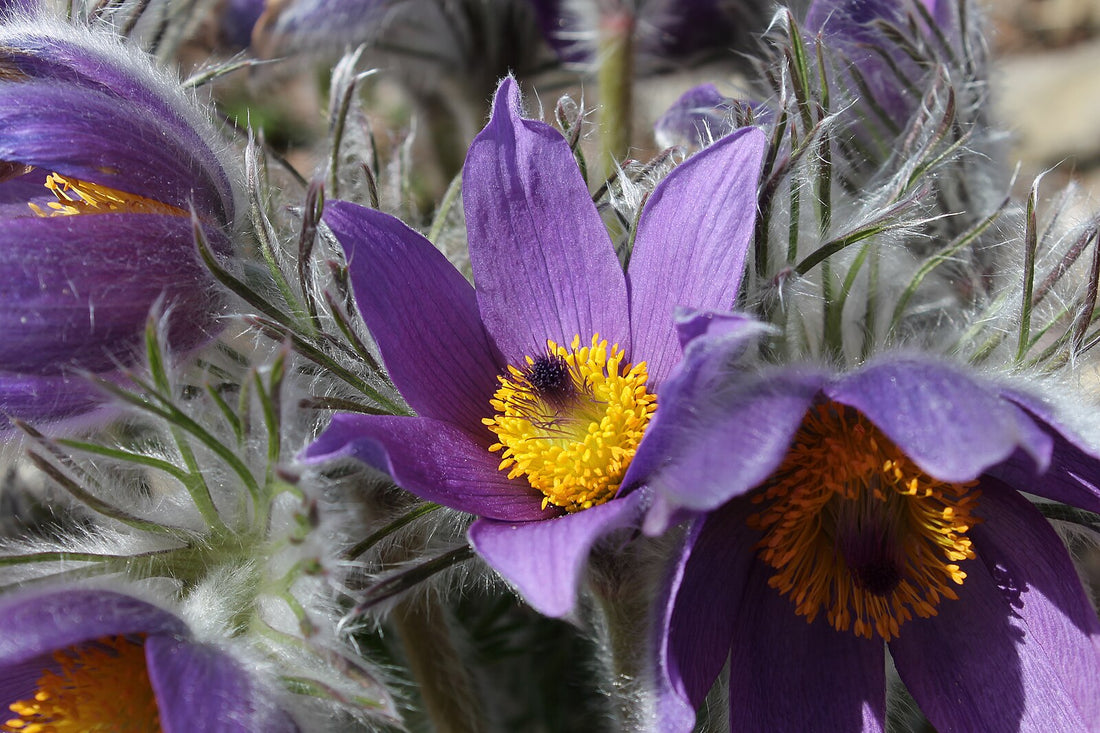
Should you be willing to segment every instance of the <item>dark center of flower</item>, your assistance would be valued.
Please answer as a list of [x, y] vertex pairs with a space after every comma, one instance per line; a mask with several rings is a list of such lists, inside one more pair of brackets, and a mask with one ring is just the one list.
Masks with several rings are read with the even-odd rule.
[[17, 717], [5, 721], [0, 727], [4, 733], [157, 733], [161, 731], [157, 702], [147, 672], [143, 644], [127, 637], [109, 636], [78, 647], [54, 652], [52, 668], [43, 670], [33, 697], [10, 704], [9, 708]]
[[980, 520], [973, 514], [980, 494], [969, 484], [948, 484], [929, 477], [859, 413], [842, 405], [828, 402], [810, 409], [781, 467], [752, 498], [761, 510], [749, 518], [748, 524], [764, 534], [758, 546], [759, 558], [775, 570], [768, 584], [793, 601], [796, 612], [812, 622], [821, 611], [834, 628], [868, 638], [877, 635], [887, 641], [897, 636], [901, 625], [914, 616], [933, 617], [941, 600], [958, 598], [952, 587], [963, 584], [966, 574], [957, 563], [974, 557], [967, 531]]
[[501, 451], [500, 470], [508, 470], [509, 478], [526, 477], [531, 486], [544, 494], [543, 507], [551, 504], [573, 512], [603, 503], [615, 496], [656, 407], [656, 396], [646, 390], [647, 371], [645, 363], [625, 364], [623, 350], [594, 335], [590, 345], [582, 346], [579, 334], [568, 348], [548, 340], [546, 354], [526, 358], [523, 367], [508, 366], [508, 374], [499, 377], [500, 385], [490, 404], [496, 415], [482, 420], [499, 441], [490, 446], [491, 451]]

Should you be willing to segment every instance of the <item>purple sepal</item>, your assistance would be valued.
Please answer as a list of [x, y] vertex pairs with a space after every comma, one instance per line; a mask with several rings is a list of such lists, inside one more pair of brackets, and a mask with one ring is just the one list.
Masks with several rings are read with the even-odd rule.
[[511, 76], [502, 82], [495, 97], [491, 121], [472, 143], [463, 170], [463, 199], [477, 299], [485, 327], [508, 362], [521, 365], [523, 357], [544, 352], [547, 338], [568, 345], [577, 334], [585, 344], [596, 332], [610, 343], [627, 344], [630, 328], [625, 277], [566, 139], [549, 125], [521, 117], [519, 87]]
[[527, 603], [544, 615], [558, 617], [567, 615], [575, 606], [580, 579], [592, 546], [600, 539], [616, 529], [638, 525], [646, 498], [644, 491], [638, 491], [591, 508], [544, 521], [515, 523], [481, 519], [472, 524], [468, 533], [471, 544], [486, 562], [514, 586]]
[[858, 372], [843, 376], [823, 389], [828, 398], [857, 409], [925, 472], [944, 482], [963, 482], [973, 480], [991, 467], [1003, 462], [1018, 449], [1028, 452], [1040, 472], [1049, 466], [1053, 442], [1022, 410], [1000, 396], [995, 388], [941, 361], [902, 357], [876, 363]]
[[263, 707], [264, 696], [256, 694], [255, 683], [240, 663], [214, 647], [173, 637], [157, 635], [147, 639], [144, 646], [149, 679], [157, 699], [161, 726], [165, 733], [187, 733], [198, 730], [225, 733], [250, 733], [261, 730], [267, 733], [293, 733], [299, 729], [285, 712], [273, 706]]
[[[141, 342], [145, 324], [155, 304], [170, 312], [169, 342], [176, 349], [188, 349], [210, 338], [215, 329], [215, 309], [218, 299], [209, 274], [197, 256], [190, 219], [171, 215], [106, 213], [93, 215], [44, 218], [32, 216], [7, 220], [0, 230], [0, 268], [7, 273], [0, 284], [0, 370], [31, 375], [54, 375], [74, 367], [95, 372], [113, 371], [120, 363], [132, 363], [133, 351]], [[215, 230], [208, 236], [225, 242]]]
[[530, 521], [558, 516], [561, 512], [552, 507], [541, 508], [542, 495], [521, 479], [509, 479], [506, 472], [497, 469], [499, 458], [451, 424], [427, 418], [346, 414], [337, 414], [323, 434], [304, 451], [300, 459], [308, 463], [319, 463], [336, 458], [352, 457], [390, 475], [399, 486], [425, 499], [477, 515], [508, 521]]
[[793, 733], [819, 729], [824, 720], [832, 730], [880, 733], [885, 730], [885, 649], [880, 639], [860, 639], [850, 632], [837, 632], [821, 614], [811, 623], [794, 613], [791, 601], [766, 584], [772, 569], [759, 562], [754, 562], [746, 579], [744, 595], [733, 625], [730, 666], [730, 710], [731, 730], [788, 732]]
[[473, 288], [430, 242], [398, 220], [383, 213], [341, 201], [327, 203], [323, 219], [343, 245], [357, 305], [380, 351], [388, 372], [404, 398], [419, 415], [453, 423], [477, 439], [488, 440], [490, 434], [480, 421], [487, 416], [503, 362], [482, 326]]
[[988, 479], [983, 481], [979, 510], [985, 521], [969, 530], [978, 559], [961, 564], [967, 575], [955, 601], [942, 600], [935, 618], [910, 620], [890, 646], [899, 674], [929, 720], [940, 730], [1100, 731], [1100, 625], [1061, 540], [1035, 508], [1010, 487]]
[[661, 615], [657, 628], [657, 713], [661, 731], [690, 733], [695, 723], [695, 713], [727, 661], [736, 618], [751, 564], [755, 562], [754, 545], [758, 537], [745, 528], [742, 502], [734, 501], [713, 513], [695, 520], [690, 527], [658, 599], [657, 608]]
[[739, 130], [693, 156], [663, 179], [648, 199], [641, 213], [629, 268], [630, 312], [648, 316], [632, 319], [632, 355], [644, 355], [652, 383], [660, 384], [679, 360], [680, 352], [672, 317], [677, 306], [720, 311], [732, 308], [738, 292], [755, 220], [758, 182], [767, 138], [756, 127]]

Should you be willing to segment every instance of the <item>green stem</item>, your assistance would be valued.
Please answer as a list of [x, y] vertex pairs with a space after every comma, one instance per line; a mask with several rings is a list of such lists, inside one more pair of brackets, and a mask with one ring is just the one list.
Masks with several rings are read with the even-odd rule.
[[631, 138], [634, 16], [629, 10], [617, 8], [603, 15], [600, 19], [597, 78], [600, 100], [598, 112], [598, 123], [600, 146], [599, 166], [595, 180], [605, 180], [613, 175], [618, 162], [627, 156]]
[[408, 668], [415, 682], [432, 729], [438, 733], [475, 733], [484, 729], [477, 695], [462, 658], [452, 641], [444, 607], [428, 598], [407, 598], [396, 608], [392, 618], [402, 642]]

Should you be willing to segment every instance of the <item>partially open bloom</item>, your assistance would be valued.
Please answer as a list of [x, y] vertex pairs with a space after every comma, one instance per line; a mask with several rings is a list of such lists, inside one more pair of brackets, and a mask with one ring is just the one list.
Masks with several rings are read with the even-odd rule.
[[885, 723], [885, 649], [922, 712], [938, 730], [1100, 730], [1100, 626], [1062, 541], [1024, 492], [1094, 511], [1100, 510], [1100, 458], [1058, 420], [1048, 403], [925, 355], [882, 356], [857, 371], [837, 376], [819, 370], [789, 367], [730, 376], [726, 349], [704, 338], [687, 346], [688, 378], [666, 384], [677, 405], [693, 405], [693, 416], [671, 415], [679, 424], [675, 436], [652, 435], [670, 441], [670, 465], [650, 478], [655, 498], [647, 529], [659, 532], [680, 511], [698, 512], [668, 585], [658, 655], [666, 693], [661, 710], [664, 730], [692, 730], [695, 709], [728, 662], [731, 730], [808, 730], [825, 720], [834, 729], [882, 731]]
[[759, 131], [749, 128], [722, 140], [675, 169], [654, 191], [642, 212], [626, 275], [564, 138], [547, 125], [520, 117], [518, 86], [507, 78], [497, 93], [491, 121], [470, 147], [463, 174], [463, 196], [475, 289], [426, 239], [390, 216], [346, 203], [329, 204], [324, 218], [345, 249], [357, 302], [393, 381], [418, 417], [339, 415], [304, 455], [312, 461], [349, 454], [389, 473], [404, 488], [423, 497], [483, 517], [471, 527], [470, 538], [478, 552], [543, 612], [561, 616], [573, 607], [578, 574], [593, 542], [608, 531], [635, 522], [642, 502], [637, 488], [661, 455], [644, 437], [652, 415], [661, 413], [661, 386], [681, 358], [672, 315], [678, 303], [723, 310], [734, 302], [754, 221], [756, 184], [765, 143]]
[[272, 695], [243, 662], [221, 647], [197, 640], [186, 622], [174, 614], [152, 603], [115, 591], [88, 589], [58, 589], [12, 594], [0, 602], [0, 702], [4, 709], [0, 730], [12, 733], [31, 733], [37, 731], [164, 731], [168, 733], [203, 731], [288, 733], [298, 729], [289, 716], [276, 705]]
[[174, 82], [155, 71], [149, 60], [110, 36], [38, 19], [0, 24], [0, 265], [5, 273], [0, 288], [0, 414], [39, 421], [81, 414], [97, 402], [95, 394], [73, 371], [81, 370], [105, 374], [130, 361], [150, 311], [156, 305], [169, 314], [169, 336], [174, 347], [187, 348], [208, 337], [216, 304], [208, 276], [195, 251], [192, 209], [212, 246], [225, 252], [236, 209], [230, 177], [215, 148], [215, 132]]

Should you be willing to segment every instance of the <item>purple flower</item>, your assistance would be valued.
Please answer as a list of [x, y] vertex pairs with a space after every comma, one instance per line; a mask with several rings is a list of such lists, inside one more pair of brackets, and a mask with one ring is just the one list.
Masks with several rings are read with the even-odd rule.
[[326, 207], [325, 220], [345, 248], [358, 307], [377, 343], [390, 376], [418, 417], [339, 415], [304, 455], [311, 461], [351, 455], [389, 473], [399, 485], [420, 496], [482, 517], [469, 529], [473, 547], [540, 611], [561, 616], [573, 607], [578, 575], [593, 542], [608, 531], [636, 522], [645, 492], [634, 491], [662, 455], [644, 436], [649, 418], [662, 403], [661, 386], [681, 358], [671, 313], [678, 303], [721, 310], [734, 303], [754, 222], [756, 187], [765, 142], [760, 132], [749, 128], [717, 142], [676, 169], [651, 194], [640, 218], [628, 273], [624, 273], [565, 139], [548, 125], [520, 117], [518, 84], [510, 77], [500, 85], [490, 122], [470, 147], [463, 174], [463, 198], [475, 288], [425, 239], [391, 216], [339, 201]]
[[884, 730], [886, 651], [924, 714], [938, 730], [1100, 731], [1100, 626], [1062, 541], [1023, 491], [1095, 512], [1100, 511], [1100, 459], [1058, 419], [1047, 403], [927, 356], [894, 356], [839, 376], [807, 367], [730, 373], [730, 346], [705, 336], [688, 344], [681, 374], [664, 385], [675, 431], [656, 423], [648, 436], [668, 445], [669, 462], [649, 478], [655, 498], [645, 529], [657, 533], [685, 512], [697, 513], [667, 587], [657, 657], [665, 690], [660, 707], [662, 730], [692, 730], [694, 711], [728, 662], [731, 730], [810, 730], [825, 724], [838, 730]]
[[53, 730], [133, 730], [175, 733], [198, 730], [249, 733], [253, 731], [290, 732], [298, 728], [243, 663], [218, 646], [197, 641], [186, 623], [174, 614], [148, 602], [114, 591], [83, 589], [19, 592], [0, 600], [0, 705], [8, 712], [2, 730]]
[[236, 210], [229, 174], [212, 146], [219, 144], [212, 128], [174, 82], [157, 73], [146, 58], [103, 35], [38, 19], [0, 24], [0, 267], [5, 274], [0, 287], [0, 414], [38, 421], [77, 415], [97, 403], [96, 393], [74, 374], [74, 369], [106, 374], [132, 359], [151, 308], [156, 305], [169, 312], [169, 338], [174, 347], [187, 348], [208, 337], [216, 301], [209, 277], [196, 254], [191, 209], [195, 211], [213, 247], [226, 252]]

